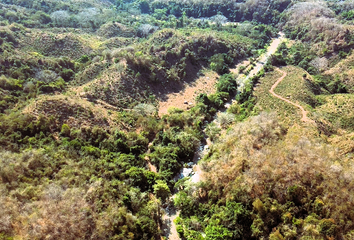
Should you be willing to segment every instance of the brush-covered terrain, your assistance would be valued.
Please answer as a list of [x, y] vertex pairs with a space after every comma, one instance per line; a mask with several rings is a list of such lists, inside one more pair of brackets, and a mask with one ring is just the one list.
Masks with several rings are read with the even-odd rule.
[[232, 239], [354, 239], [354, 181], [353, 177], [354, 135], [354, 9], [353, 1], [336, 1], [244, 0], [240, 1], [108, 0], [0, 0], [0, 240], [35, 239], [189, 239], [223, 240]]

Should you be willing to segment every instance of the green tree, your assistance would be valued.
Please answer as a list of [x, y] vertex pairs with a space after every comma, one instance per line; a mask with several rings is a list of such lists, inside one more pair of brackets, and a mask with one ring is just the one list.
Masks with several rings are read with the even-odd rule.
[[228, 229], [221, 225], [214, 224], [212, 225], [208, 225], [205, 230], [206, 236], [205, 240], [225, 240], [232, 239], [232, 232], [228, 230]]
[[217, 91], [219, 92], [223, 92], [232, 93], [236, 92], [237, 88], [237, 84], [235, 79], [234, 78], [231, 74], [225, 74], [221, 76], [216, 86], [217, 86]]
[[155, 185], [153, 186], [154, 192], [157, 198], [162, 199], [160, 200], [164, 201], [169, 197], [170, 193], [171, 193], [169, 188], [167, 184], [162, 180], [157, 180]]

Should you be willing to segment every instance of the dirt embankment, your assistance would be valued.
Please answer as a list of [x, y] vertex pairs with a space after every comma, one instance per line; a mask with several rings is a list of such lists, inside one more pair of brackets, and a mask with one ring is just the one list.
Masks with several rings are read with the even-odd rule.
[[195, 100], [197, 96], [201, 93], [210, 94], [217, 92], [216, 91], [215, 85], [219, 76], [216, 72], [211, 71], [206, 73], [195, 81], [191, 83], [186, 83], [183, 90], [177, 93], [171, 93], [166, 96], [166, 100], [159, 102], [159, 116], [161, 116], [168, 113], [168, 107], [175, 107], [184, 110], [186, 110], [194, 105], [195, 105]]

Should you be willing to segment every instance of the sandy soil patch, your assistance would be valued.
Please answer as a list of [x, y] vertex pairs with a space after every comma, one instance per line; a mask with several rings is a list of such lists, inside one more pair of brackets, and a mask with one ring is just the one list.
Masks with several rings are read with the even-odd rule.
[[179, 234], [178, 234], [176, 225], [174, 221], [179, 215], [180, 212], [175, 212], [173, 211], [169, 213], [167, 211], [167, 214], [163, 216], [163, 219], [167, 228], [167, 232], [165, 232], [166, 239], [171, 240], [180, 240]]
[[191, 83], [186, 83], [183, 90], [178, 93], [171, 93], [166, 95], [166, 100], [159, 103], [159, 117], [167, 113], [169, 107], [176, 107], [180, 109], [186, 110], [195, 105], [195, 98], [201, 93], [211, 94], [216, 92], [215, 85], [219, 76], [218, 74], [212, 71], [204, 72], [204, 75], [199, 77], [197, 80]]

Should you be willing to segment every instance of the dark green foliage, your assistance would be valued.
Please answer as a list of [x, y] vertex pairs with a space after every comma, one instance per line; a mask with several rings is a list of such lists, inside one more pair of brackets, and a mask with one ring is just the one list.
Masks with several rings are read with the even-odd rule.
[[227, 92], [216, 92], [218, 93], [208, 95], [204, 94], [202, 94], [198, 95], [197, 100], [198, 102], [202, 103], [207, 106], [207, 112], [214, 113], [216, 109], [219, 109], [223, 107], [225, 102], [230, 99], [230, 94]]
[[286, 44], [282, 43], [279, 47], [277, 53], [272, 55], [269, 60], [270, 64], [276, 66], [293, 65], [298, 66], [304, 69], [310, 73], [311, 74], [318, 74], [321, 70], [314, 67], [310, 62], [316, 58], [316, 54], [312, 51], [310, 49], [308, 45], [300, 43], [294, 44], [291, 48], [287, 48]]
[[7, 29], [4, 29], [0, 30], [0, 37], [7, 42], [9, 42], [16, 45], [19, 42], [16, 39], [15, 35], [14, 34], [11, 30]]
[[49, 15], [41, 11], [37, 11], [32, 17], [33, 21], [34, 20], [40, 21], [38, 22], [42, 24], [47, 24], [51, 22], [52, 21]]
[[63, 78], [66, 82], [71, 80], [75, 74], [73, 70], [71, 69], [63, 69], [59, 75]]
[[[271, 24], [277, 22], [280, 16], [280, 12], [284, 10], [290, 3], [290, 1], [284, 1], [280, 3], [278, 2], [270, 1], [268, 6], [263, 9], [262, 6], [252, 7], [248, 7], [248, 5], [239, 4], [236, 5], [231, 2], [224, 2], [217, 4], [210, 2], [192, 2], [188, 1], [184, 2], [176, 1], [169, 1], [168, 4], [161, 1], [151, 1], [150, 6], [150, 12], [154, 12], [156, 9], [168, 9], [167, 14], [171, 14], [177, 17], [181, 17], [183, 12], [187, 16], [196, 18], [205, 17], [210, 17], [214, 16], [218, 14], [222, 14], [231, 21], [239, 22], [247, 20], [261, 22]], [[270, 9], [273, 10], [266, 11]]]
[[78, 60], [78, 62], [82, 63], [86, 63], [90, 60], [89, 56], [85, 55], [82, 55]]
[[9, 115], [0, 115], [1, 122], [0, 129], [1, 138], [0, 139], [0, 143], [3, 147], [8, 148], [12, 150], [19, 150], [19, 143], [24, 143], [26, 144], [30, 137], [34, 137], [39, 139], [43, 139], [49, 131], [49, 127], [52, 120], [49, 120], [42, 116], [41, 116], [36, 120], [33, 119], [33, 117], [25, 114], [17, 113], [13, 113]]
[[157, 175], [151, 171], [136, 167], [132, 166], [129, 170], [128, 169], [125, 173], [127, 179], [131, 179], [133, 185], [140, 188], [142, 192], [143, 191], [147, 191], [147, 190], [151, 191], [154, 189], [152, 188], [156, 181]]
[[[246, 232], [248, 229], [247, 224], [249, 224], [251, 216], [249, 211], [242, 206], [242, 204], [234, 202], [227, 202], [225, 207], [220, 207], [219, 209], [215, 209], [215, 212], [211, 218], [211, 220], [206, 229], [207, 238], [213, 239], [213, 236], [219, 238], [222, 236], [215, 235], [215, 230], [214, 223], [216, 226], [220, 224], [224, 227], [223, 235], [228, 234], [224, 236], [232, 239], [237, 239], [246, 236]], [[208, 231], [209, 227], [212, 231]], [[217, 229], [218, 232], [222, 229]], [[227, 232], [226, 230], [227, 227]]]
[[150, 7], [147, 1], [145, 0], [141, 1], [140, 0], [139, 6], [142, 13], [149, 13], [150, 11]]
[[157, 197], [163, 201], [164, 201], [168, 198], [170, 194], [170, 190], [168, 186], [165, 182], [161, 180], [157, 180], [155, 185], [153, 186], [154, 192], [154, 193], [156, 196]]
[[198, 213], [198, 207], [199, 203], [196, 201], [184, 191], [180, 191], [176, 196], [174, 200], [174, 205], [180, 209], [181, 209], [181, 216], [185, 217], [195, 215]]
[[315, 83], [319, 85], [321, 87], [325, 89], [329, 92], [333, 94], [338, 93], [347, 93], [347, 88], [339, 78], [339, 76], [336, 76], [334, 80], [332, 76], [328, 76], [316, 75], [315, 78]]
[[236, 80], [231, 74], [223, 74], [219, 79], [217, 83], [217, 91], [220, 92], [226, 92], [231, 94], [235, 93], [237, 89], [237, 85]]
[[212, 94], [208, 96], [208, 99], [211, 105], [212, 106], [218, 109], [223, 107], [224, 103], [229, 99], [229, 93], [227, 92], [221, 92], [213, 94]]
[[334, 222], [334, 220], [332, 219], [322, 219], [320, 223], [320, 233], [324, 235], [325, 236], [329, 237], [333, 237], [337, 236], [337, 228], [338, 228]]

